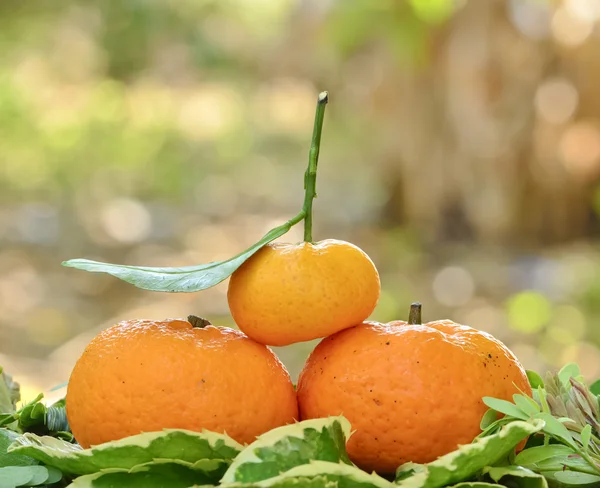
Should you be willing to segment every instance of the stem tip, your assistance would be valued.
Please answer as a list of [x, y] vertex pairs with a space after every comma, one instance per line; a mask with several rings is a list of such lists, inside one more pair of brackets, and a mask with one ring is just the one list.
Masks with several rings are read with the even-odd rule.
[[210, 321], [206, 319], [194, 315], [190, 315], [187, 317], [187, 321], [191, 323], [193, 328], [204, 328], [204, 327], [212, 325]]
[[329, 99], [329, 95], [327, 91], [324, 91], [320, 93], [318, 97], [318, 101], [320, 104], [324, 104], [328, 103]]
[[422, 319], [421, 315], [422, 307], [421, 303], [417, 302], [411, 304], [410, 309], [408, 321], [408, 324], [413, 325], [417, 325], [422, 323]]

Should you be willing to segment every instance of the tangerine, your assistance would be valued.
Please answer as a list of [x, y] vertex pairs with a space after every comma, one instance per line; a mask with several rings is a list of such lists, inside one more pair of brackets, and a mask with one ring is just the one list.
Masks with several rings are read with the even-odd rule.
[[380, 281], [376, 267], [366, 253], [353, 244], [339, 240], [329, 239], [315, 243], [303, 242], [298, 244], [272, 243], [263, 247], [231, 275], [228, 291], [228, 301], [233, 318], [240, 329], [251, 338], [264, 344], [282, 346], [324, 337], [362, 322], [373, 312], [380, 295]]
[[360, 468], [391, 474], [404, 462], [426, 463], [456, 449], [458, 445], [470, 443], [480, 432], [480, 421], [487, 409], [481, 397], [488, 396], [509, 400], [520, 390], [530, 395], [531, 389], [525, 372], [516, 357], [506, 346], [489, 334], [448, 320], [443, 320], [420, 325], [420, 319], [414, 323], [397, 321], [386, 324], [367, 322], [340, 332], [321, 341], [309, 357], [300, 375], [297, 389], [301, 420], [342, 414], [350, 421], [355, 432], [350, 438], [347, 445], [349, 456]]
[[259, 435], [275, 427], [290, 423], [298, 418], [296, 395], [288, 373], [283, 365], [269, 348], [250, 339], [240, 332], [226, 327], [214, 327], [203, 321], [189, 317], [197, 326], [184, 319], [167, 319], [163, 321], [131, 320], [119, 323], [103, 331], [90, 342], [77, 362], [69, 380], [66, 398], [67, 417], [76, 440], [84, 448], [144, 432], [175, 428], [199, 431], [206, 429], [227, 434], [240, 443], [250, 443]]

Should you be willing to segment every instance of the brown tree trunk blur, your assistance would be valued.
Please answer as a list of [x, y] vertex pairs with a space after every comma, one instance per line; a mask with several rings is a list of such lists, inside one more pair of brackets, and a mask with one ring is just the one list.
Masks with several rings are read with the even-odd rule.
[[559, 156], [558, 144], [566, 125], [550, 125], [536, 114], [534, 102], [536, 91], [545, 78], [560, 75], [570, 80], [579, 92], [579, 109], [576, 118], [600, 115], [600, 98], [592, 80], [598, 80], [600, 75], [600, 38], [589, 41], [584, 48], [565, 49], [550, 40], [538, 41], [527, 38], [515, 29], [508, 18], [504, 0], [480, 2], [471, 1], [457, 14], [433, 46], [434, 60], [425, 71], [401, 72], [390, 64], [374, 96], [386, 101], [384, 116], [395, 136], [386, 138], [381, 157], [386, 161], [386, 177], [391, 197], [384, 211], [385, 222], [410, 224], [432, 240], [475, 240], [479, 242], [518, 245], [549, 244], [572, 240], [591, 233], [594, 225], [590, 202], [592, 189], [597, 180], [597, 174], [582, 176], [568, 172]]

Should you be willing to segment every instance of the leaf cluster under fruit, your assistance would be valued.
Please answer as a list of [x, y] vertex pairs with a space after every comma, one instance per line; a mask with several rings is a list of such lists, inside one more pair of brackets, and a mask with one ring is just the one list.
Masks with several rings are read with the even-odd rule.
[[[247, 446], [240, 445], [225, 435], [205, 431], [201, 433], [179, 430], [145, 433], [86, 449], [57, 438], [26, 433], [13, 439], [11, 445], [3, 447], [4, 456], [18, 456], [37, 469], [43, 467], [54, 473], [61, 473], [63, 486], [75, 488], [110, 487], [134, 488], [166, 486], [174, 488], [189, 488], [197, 486], [219, 486], [225, 488], [286, 488], [297, 487], [320, 488], [440, 488], [448, 486], [469, 488], [501, 486], [544, 487], [544, 477], [522, 468], [507, 466], [495, 466], [497, 461], [506, 457], [520, 441], [543, 428], [545, 422], [538, 420], [512, 422], [494, 434], [465, 446], [429, 464], [419, 465], [411, 463], [400, 466], [395, 479], [387, 479], [374, 473], [362, 471], [350, 462], [344, 445], [351, 433], [351, 426], [343, 416], [305, 421], [274, 429]], [[38, 486], [31, 483], [13, 486]]]
[[12, 430], [18, 433], [30, 432], [42, 435], [56, 436], [70, 442], [74, 440], [66, 416], [65, 402], [64, 398], [48, 406], [42, 403], [43, 394], [39, 394], [34, 400], [24, 405], [17, 410], [0, 413], [0, 428], [4, 427]]
[[[524, 450], [509, 460], [511, 463], [544, 475], [552, 484], [567, 486], [600, 486], [600, 381], [588, 388], [585, 384], [577, 364], [568, 364], [555, 374], [548, 373], [544, 381], [539, 375], [530, 372], [529, 377], [533, 390], [533, 398], [523, 394], [514, 394], [512, 403], [504, 400], [486, 397], [482, 400], [490, 409], [484, 416], [481, 425], [483, 431], [479, 437], [483, 438], [516, 421], [541, 420], [545, 423], [540, 435], [532, 437]], [[497, 413], [505, 415], [501, 419], [497, 419]]]
[[[206, 431], [200, 433], [175, 429], [140, 434], [86, 449], [60, 438], [52, 429], [49, 413], [54, 406], [41, 408], [40, 398], [15, 411], [11, 402], [11, 428], [0, 428], [0, 488], [27, 486], [86, 488], [100, 487], [147, 488], [166, 486], [174, 488], [210, 487], [237, 488], [507, 488], [600, 487], [599, 383], [586, 387], [576, 365], [568, 365], [555, 375], [547, 375], [545, 379], [529, 371], [529, 378], [534, 391], [533, 399], [523, 394], [513, 396], [513, 402], [490, 398], [483, 399], [490, 409], [481, 421], [483, 433], [472, 442], [428, 464], [407, 463], [398, 467], [395, 476], [386, 477], [363, 471], [351, 463], [346, 451], [346, 442], [351, 434], [351, 425], [343, 416], [309, 420], [271, 430], [244, 447], [225, 435]], [[43, 427], [52, 435], [38, 435], [30, 430]], [[515, 448], [527, 440], [526, 448], [515, 455]], [[60, 402], [56, 408], [64, 408], [64, 403]], [[66, 426], [59, 422], [53, 427]]]

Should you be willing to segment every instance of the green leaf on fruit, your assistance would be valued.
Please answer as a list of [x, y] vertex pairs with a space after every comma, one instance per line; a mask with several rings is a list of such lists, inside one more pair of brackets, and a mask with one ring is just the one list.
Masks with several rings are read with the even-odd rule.
[[[301, 477], [291, 477], [281, 476], [277, 478], [272, 478], [261, 482], [253, 483], [235, 483], [224, 485], [219, 485], [219, 488], [261, 488], [265, 487], [272, 488], [338, 488], [341, 486], [337, 481], [329, 480], [324, 476], [317, 476], [313, 478]], [[373, 488], [373, 485], [369, 485], [367, 488]]]
[[256, 243], [241, 253], [227, 260], [193, 266], [179, 267], [151, 267], [120, 265], [93, 261], [85, 259], [75, 259], [63, 262], [62, 265], [90, 272], [100, 272], [109, 274], [142, 289], [163, 292], [195, 292], [212, 287], [223, 281], [236, 271], [239, 267], [262, 247], [286, 233], [303, 218], [303, 213], [283, 224], [270, 230]]
[[107, 468], [92, 474], [81, 476], [75, 479], [69, 488], [119, 487], [128, 488], [160, 488], [164, 487], [175, 488], [186, 488], [205, 485], [210, 486], [217, 483], [219, 478], [214, 475], [219, 471], [219, 460], [201, 460], [195, 463], [176, 460], [169, 460], [157, 459], [157, 460], [135, 466], [130, 469]]
[[496, 482], [517, 488], [548, 488], [548, 484], [546, 480], [543, 476], [528, 469], [518, 466], [501, 466], [497, 467], [488, 467], [484, 468], [483, 473]]
[[351, 464], [345, 449], [345, 443], [350, 434], [350, 423], [343, 417], [330, 417], [304, 421], [276, 428], [260, 436], [242, 451], [233, 462], [222, 479], [222, 483], [245, 482], [255, 482], [274, 477], [293, 468], [316, 460], [334, 463], [342, 463]]
[[38, 461], [30, 457], [14, 453], [7, 453], [8, 448], [20, 435], [8, 429], [0, 428], [0, 467], [15, 466], [26, 466], [37, 465]]
[[201, 433], [183, 430], [168, 429], [159, 432], [144, 433], [85, 449], [56, 438], [27, 433], [17, 438], [9, 448], [9, 452], [27, 455], [47, 465], [56, 467], [65, 473], [76, 475], [90, 474], [107, 468], [131, 469], [136, 466], [150, 462], [156, 459], [177, 460], [194, 464], [199, 460], [217, 460], [221, 476], [231, 461], [241, 451], [242, 446], [227, 436], [206, 431]]
[[369, 474], [352, 465], [317, 460], [312, 462], [294, 467], [274, 477], [254, 482], [241, 482], [223, 483], [220, 488], [302, 488], [307, 487], [316, 488], [393, 488], [397, 486], [374, 473]]
[[466, 480], [471, 478], [487, 466], [491, 466], [514, 450], [519, 443], [529, 436], [541, 430], [544, 426], [544, 422], [536, 419], [528, 422], [520, 421], [515, 421], [503, 426], [498, 433], [485, 437], [476, 439], [472, 444], [462, 445], [456, 450], [430, 463], [423, 465], [424, 469], [407, 478], [402, 476], [407, 467], [401, 466], [397, 474], [397, 485], [406, 488], [439, 488]]

